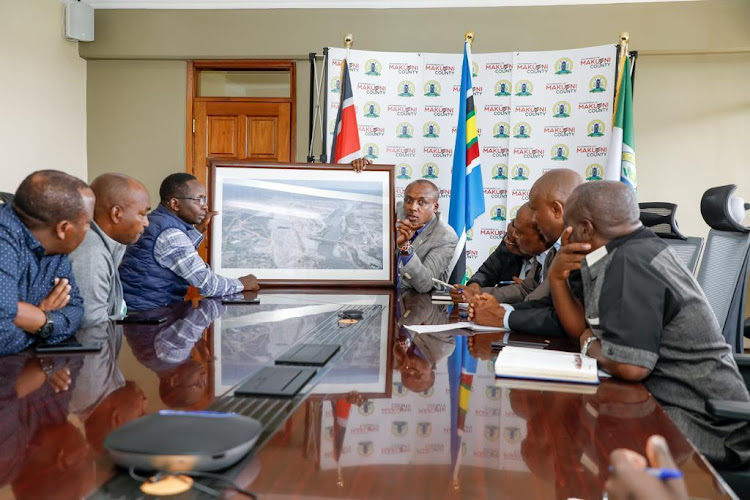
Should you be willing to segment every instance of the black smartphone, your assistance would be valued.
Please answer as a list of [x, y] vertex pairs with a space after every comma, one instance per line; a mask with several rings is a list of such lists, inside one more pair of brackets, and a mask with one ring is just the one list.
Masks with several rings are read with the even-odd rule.
[[241, 295], [231, 296], [222, 297], [222, 304], [259, 304], [261, 299], [257, 298], [247, 298]]
[[37, 344], [34, 351], [41, 354], [66, 353], [73, 353], [100, 352], [102, 349], [103, 343], [99, 341], [95, 341], [93, 342], [63, 342], [55, 344]]
[[163, 311], [155, 310], [157, 311], [145, 311], [127, 314], [126, 316], [120, 319], [116, 320], [116, 323], [121, 324], [146, 324], [157, 325], [166, 321], [166, 317]]

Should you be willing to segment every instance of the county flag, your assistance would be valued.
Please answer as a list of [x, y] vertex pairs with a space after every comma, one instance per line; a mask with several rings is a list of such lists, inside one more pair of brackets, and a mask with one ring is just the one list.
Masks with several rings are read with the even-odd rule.
[[331, 154], [333, 159], [333, 163], [341, 163], [346, 164], [351, 162], [356, 159], [361, 158], [361, 152], [358, 128], [356, 116], [352, 89], [347, 60], [345, 58], [342, 62], [342, 78], [340, 106], [337, 115], [335, 124]]
[[634, 137], [631, 66], [630, 59], [625, 55], [619, 71], [616, 96], [611, 148], [608, 160], [607, 173], [607, 178], [613, 180], [620, 180], [637, 191], [636, 163]]
[[474, 376], [477, 370], [477, 360], [468, 352], [467, 336], [455, 336], [456, 344], [453, 353], [448, 357], [449, 389], [451, 409], [451, 454], [452, 474], [454, 485], [458, 485], [458, 477], [461, 460], [463, 441], [463, 437], [472, 389]]
[[448, 222], [458, 235], [459, 240], [449, 267], [452, 271], [450, 279], [450, 283], [465, 283], [465, 255], [467, 231], [473, 226], [475, 218], [485, 212], [484, 195], [480, 164], [477, 123], [473, 96], [470, 43], [466, 40], [462, 66], [458, 123], [453, 162], [450, 204]]

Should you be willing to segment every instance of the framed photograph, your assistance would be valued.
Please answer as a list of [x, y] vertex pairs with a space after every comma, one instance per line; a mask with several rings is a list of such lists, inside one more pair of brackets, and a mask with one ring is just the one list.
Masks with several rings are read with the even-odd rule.
[[347, 165], [307, 164], [268, 164], [212, 160], [210, 164], [212, 209], [220, 212], [211, 223], [210, 260], [213, 270], [220, 275], [236, 278], [253, 273], [263, 285], [380, 286], [395, 286], [394, 220], [395, 214], [393, 166], [372, 165], [359, 174]]

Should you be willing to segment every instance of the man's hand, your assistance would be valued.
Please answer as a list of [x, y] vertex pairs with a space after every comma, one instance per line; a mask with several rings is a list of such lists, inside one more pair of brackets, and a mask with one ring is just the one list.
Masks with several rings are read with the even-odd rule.
[[484, 333], [477, 335], [472, 335], [467, 338], [467, 347], [472, 357], [483, 360], [488, 360], [492, 358], [494, 354], [492, 350], [492, 342], [502, 340], [504, 333]]
[[196, 230], [200, 231], [201, 233], [205, 233], [208, 229], [211, 221], [213, 217], [219, 214], [219, 211], [209, 211], [206, 215], [204, 219], [199, 223], [194, 226]]
[[423, 224], [417, 226], [413, 226], [408, 220], [398, 220], [396, 224], [397, 238], [396, 243], [399, 247], [403, 245], [408, 241], [410, 241], [414, 234], [414, 232], [424, 226]]
[[675, 479], [660, 480], [648, 474], [645, 469], [650, 463], [650, 467], [677, 469], [676, 465], [665, 440], [662, 436], [654, 435], [649, 438], [646, 447], [648, 462], [645, 457], [631, 450], [623, 449], [614, 450], [610, 456], [612, 471], [605, 485], [605, 490], [609, 499], [614, 500], [622, 499], [675, 500], [686, 500], [688, 496], [683, 478]]
[[52, 387], [55, 392], [63, 392], [68, 390], [71, 383], [71, 379], [70, 370], [68, 367], [64, 367], [52, 373], [48, 377], [48, 381]]
[[458, 284], [454, 284], [455, 288], [450, 290], [451, 298], [454, 303], [469, 303], [473, 298], [481, 293], [481, 288], [477, 283], [473, 283], [467, 286]]
[[570, 243], [569, 239], [572, 232], [572, 227], [566, 227], [562, 235], [560, 249], [557, 253], [552, 261], [548, 274], [548, 279], [558, 281], [562, 281], [566, 280], [572, 271], [581, 269], [581, 261], [590, 250], [592, 246], [588, 243]]
[[524, 280], [516, 276], [514, 276], [513, 275], [512, 280], [515, 284], [523, 284]]
[[352, 161], [351, 165], [357, 173], [361, 172], [366, 169], [366, 166], [372, 164], [372, 160], [364, 158], [360, 158]]
[[579, 339], [579, 350], [582, 350], [585, 343], [588, 338], [594, 336], [593, 332], [590, 328], [586, 328], [580, 336]]
[[38, 307], [45, 312], [54, 311], [66, 307], [70, 299], [71, 286], [67, 278], [55, 278], [54, 281], [55, 285], [50, 293], [40, 303]]
[[243, 285], [243, 291], [256, 291], [260, 289], [257, 279], [254, 275], [250, 274], [239, 278], [239, 280]]
[[491, 294], [483, 293], [474, 298], [470, 303], [469, 314], [469, 319], [480, 325], [504, 327], [504, 322], [505, 310]]

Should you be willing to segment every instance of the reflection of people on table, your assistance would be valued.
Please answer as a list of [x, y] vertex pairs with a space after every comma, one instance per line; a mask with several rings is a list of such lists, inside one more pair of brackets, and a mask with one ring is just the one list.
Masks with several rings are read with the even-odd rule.
[[136, 418], [145, 415], [147, 407], [147, 399], [141, 388], [133, 381], [126, 381], [117, 362], [122, 344], [122, 327], [111, 322], [107, 321], [96, 325], [79, 330], [75, 337], [81, 342], [101, 342], [103, 346], [101, 352], [89, 354], [83, 357], [83, 362], [71, 400], [70, 411], [82, 420], [85, 427], [87, 440], [96, 451], [103, 452], [103, 441], [109, 432]]
[[[396, 209], [396, 245], [398, 253], [398, 265], [401, 288], [411, 288], [422, 293], [428, 292], [434, 288], [433, 278], [445, 281], [449, 273], [448, 267], [458, 240], [454, 230], [440, 219], [439, 206], [439, 190], [435, 184], [425, 179], [419, 179], [409, 184], [405, 189], [403, 202], [398, 203]], [[366, 159], [357, 159], [352, 162], [354, 169], [360, 171], [373, 161]]]
[[209, 212], [206, 190], [194, 176], [186, 173], [175, 173], [165, 178], [160, 187], [160, 204], [149, 216], [149, 225], [141, 238], [127, 249], [120, 268], [120, 275], [128, 309], [134, 311], [147, 310], [182, 301], [190, 285], [196, 287], [202, 296], [210, 297], [228, 295], [246, 290], [258, 290], [258, 284], [254, 275], [248, 275], [238, 279], [223, 277], [215, 274], [200, 256], [197, 251], [213, 216], [219, 212]]
[[202, 408], [209, 404], [213, 396], [213, 387], [208, 383], [209, 366], [212, 362], [210, 351], [203, 336], [204, 332], [212, 322], [226, 311], [226, 307], [217, 299], [202, 299], [195, 308], [190, 302], [183, 303], [171, 310], [171, 320], [159, 326], [142, 326], [126, 329], [125, 335], [135, 356], [142, 364], [155, 372], [160, 379], [159, 392], [163, 403], [172, 408]]

